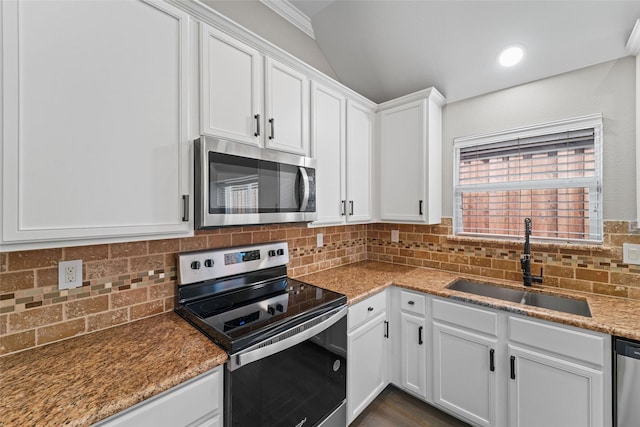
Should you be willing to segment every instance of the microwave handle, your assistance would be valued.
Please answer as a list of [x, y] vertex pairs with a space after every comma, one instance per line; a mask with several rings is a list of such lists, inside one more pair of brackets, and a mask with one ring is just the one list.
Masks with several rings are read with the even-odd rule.
[[305, 167], [299, 167], [299, 172], [302, 178], [303, 184], [303, 189], [302, 200], [300, 206], [300, 211], [303, 212], [306, 210], [309, 200], [310, 194], [309, 177], [307, 171]]

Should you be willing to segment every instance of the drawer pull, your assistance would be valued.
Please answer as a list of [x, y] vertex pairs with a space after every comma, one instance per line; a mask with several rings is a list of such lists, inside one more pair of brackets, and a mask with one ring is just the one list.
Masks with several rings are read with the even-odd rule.
[[368, 307], [367, 311], [368, 310], [370, 312], [374, 310], [374, 308], [372, 307]]

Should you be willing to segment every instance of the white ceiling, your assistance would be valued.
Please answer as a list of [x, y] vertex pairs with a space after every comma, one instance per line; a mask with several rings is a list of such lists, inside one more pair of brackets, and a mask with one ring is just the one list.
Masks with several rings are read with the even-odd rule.
[[[640, 1], [577, 1], [510, 1], [344, 0], [290, 0], [291, 4], [310, 17], [317, 43], [342, 83], [376, 102], [382, 102], [431, 86], [436, 87], [450, 102], [521, 84], [629, 55], [625, 46], [636, 21], [640, 16]], [[526, 48], [525, 61], [511, 68], [504, 68], [497, 64], [498, 53], [510, 44], [520, 44]]]

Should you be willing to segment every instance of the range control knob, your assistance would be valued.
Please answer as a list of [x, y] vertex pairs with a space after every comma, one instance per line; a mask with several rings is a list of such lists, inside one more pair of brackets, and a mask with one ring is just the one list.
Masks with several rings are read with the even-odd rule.
[[271, 257], [276, 256], [276, 251], [274, 250], [269, 250], [268, 252], [268, 256]]
[[275, 313], [275, 309], [271, 306], [269, 305], [267, 308], [267, 312], [271, 315], [273, 316]]
[[277, 251], [277, 255], [280, 256], [284, 255], [284, 249], [278, 249]]
[[282, 304], [278, 303], [276, 306], [276, 310], [280, 312], [281, 314], [284, 310], [284, 308]]
[[208, 268], [209, 268], [213, 267], [214, 263], [213, 259], [206, 259], [204, 262], [204, 266]]
[[192, 267], [190, 268], [196, 270], [200, 269], [201, 265], [202, 264], [198, 261], [193, 261], [190, 266]]

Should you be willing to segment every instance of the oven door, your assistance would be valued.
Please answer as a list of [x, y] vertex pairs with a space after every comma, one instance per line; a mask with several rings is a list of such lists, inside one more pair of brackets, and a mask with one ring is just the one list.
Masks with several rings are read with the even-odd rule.
[[231, 356], [225, 370], [225, 427], [277, 427], [346, 426], [346, 390], [347, 324], [347, 307], [341, 307], [315, 320], [297, 327], [282, 334], [285, 338], [275, 337]]

